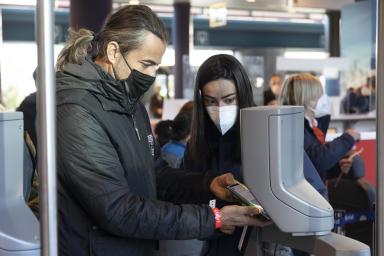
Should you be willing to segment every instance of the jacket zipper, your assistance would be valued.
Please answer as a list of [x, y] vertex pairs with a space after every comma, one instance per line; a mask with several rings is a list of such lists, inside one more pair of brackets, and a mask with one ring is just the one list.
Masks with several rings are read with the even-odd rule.
[[133, 114], [132, 116], [131, 114], [131, 117], [133, 121], [134, 128], [136, 132], [137, 138], [138, 136], [139, 141], [141, 141], [141, 137], [140, 136], [139, 131], [136, 125], [136, 121]]

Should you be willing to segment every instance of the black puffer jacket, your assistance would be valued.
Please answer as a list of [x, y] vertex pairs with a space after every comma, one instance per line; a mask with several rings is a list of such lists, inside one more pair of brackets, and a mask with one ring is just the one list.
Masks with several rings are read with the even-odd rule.
[[181, 204], [177, 205], [156, 200], [158, 197], [167, 201], [207, 203], [210, 197], [208, 186], [213, 177], [181, 172], [166, 168], [155, 171], [154, 162], [157, 150], [150, 128], [148, 116], [144, 107], [129, 95], [120, 83], [116, 81], [90, 60], [86, 60], [82, 65], [67, 64], [64, 71], [57, 73], [58, 180], [59, 220], [59, 255], [64, 256], [76, 256], [103, 255], [107, 256], [134, 255], [150, 255], [157, 239], [176, 239], [207, 238], [214, 234], [214, 217], [208, 205], [193, 205]]

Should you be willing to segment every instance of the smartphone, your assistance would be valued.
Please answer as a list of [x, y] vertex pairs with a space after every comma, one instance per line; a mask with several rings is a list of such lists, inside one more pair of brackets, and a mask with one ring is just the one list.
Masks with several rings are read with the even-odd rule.
[[233, 196], [239, 200], [242, 203], [249, 206], [253, 206], [259, 208], [261, 213], [257, 216], [266, 220], [270, 220], [270, 217], [258, 203], [256, 199], [248, 188], [244, 185], [240, 183], [235, 183], [235, 184], [228, 186], [227, 189], [231, 192]]

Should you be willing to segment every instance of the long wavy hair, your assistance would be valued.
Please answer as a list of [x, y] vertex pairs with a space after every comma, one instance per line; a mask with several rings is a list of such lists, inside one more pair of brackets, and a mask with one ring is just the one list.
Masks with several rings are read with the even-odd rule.
[[119, 9], [114, 13], [108, 16], [100, 31], [96, 33], [86, 29], [81, 29], [77, 31], [72, 28], [69, 29], [69, 37], [67, 42], [63, 49], [59, 54], [56, 66], [58, 70], [63, 70], [66, 63], [81, 64], [86, 56], [90, 55], [93, 59], [97, 57], [105, 58], [107, 54], [106, 52], [109, 41], [115, 41], [119, 44], [121, 52], [124, 54], [132, 50], [138, 49], [142, 44], [148, 32], [152, 33], [166, 43], [168, 39], [168, 35], [165, 27], [163, 23], [150, 8], [144, 5], [127, 5]]
[[[209, 82], [220, 79], [225, 79], [233, 81], [236, 87], [237, 101], [239, 109], [255, 106], [251, 84], [248, 76], [244, 68], [236, 58], [230, 55], [220, 54], [208, 58], [200, 67], [197, 73], [195, 85], [194, 98], [194, 104], [192, 112], [192, 119], [191, 136], [188, 147], [187, 161], [190, 166], [192, 163], [192, 169], [196, 171], [205, 171], [213, 153], [209, 150], [208, 139], [217, 128], [211, 120], [205, 108], [202, 92], [203, 87]], [[241, 161], [240, 133], [239, 114], [238, 116], [235, 125], [237, 140], [235, 148], [234, 147], [235, 160]]]

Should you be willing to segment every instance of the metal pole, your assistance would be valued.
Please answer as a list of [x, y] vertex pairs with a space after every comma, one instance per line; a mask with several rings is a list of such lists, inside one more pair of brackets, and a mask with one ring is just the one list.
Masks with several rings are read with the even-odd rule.
[[[3, 59], [2, 52], [3, 37], [2, 36], [3, 32], [2, 23], [2, 7], [0, 7], [0, 104], [3, 104], [3, 98], [2, 83], [1, 68], [1, 64]], [[0, 107], [0, 112], [1, 110], [1, 105]]]
[[183, 78], [185, 75], [183, 69], [184, 64], [183, 59], [185, 55], [189, 55], [189, 40], [190, 14], [190, 10], [191, 6], [190, 2], [180, 2], [174, 1], [174, 16], [172, 26], [173, 41], [175, 52], [175, 67], [174, 72], [175, 98], [183, 98], [184, 94], [184, 89]]
[[39, 120], [40, 130], [38, 144], [38, 151], [39, 161], [38, 165], [40, 174], [40, 198], [41, 248], [42, 256], [57, 256], [58, 249], [57, 236], [57, 215], [56, 192], [56, 123], [55, 115], [56, 111], [55, 95], [54, 56], [53, 52], [54, 40], [53, 28], [54, 22], [54, 17], [53, 13], [54, 5], [54, 1], [48, 0], [37, 0], [37, 22], [38, 74], [38, 82], [40, 86], [38, 91], [39, 105]]
[[384, 255], [383, 240], [384, 242], [383, 209], [384, 192], [383, 185], [384, 178], [383, 174], [384, 166], [383, 158], [384, 148], [384, 103], [383, 99], [384, 95], [384, 33], [383, 29], [384, 27], [384, 9], [383, 0], [377, 0], [377, 25], [376, 27], [377, 31], [376, 52], [377, 84], [376, 88], [377, 92], [376, 100], [377, 98], [376, 116], [377, 120], [376, 131], [377, 136], [376, 161], [377, 171], [376, 175], [377, 179], [377, 200], [376, 204], [375, 239], [375, 255], [380, 256]]

